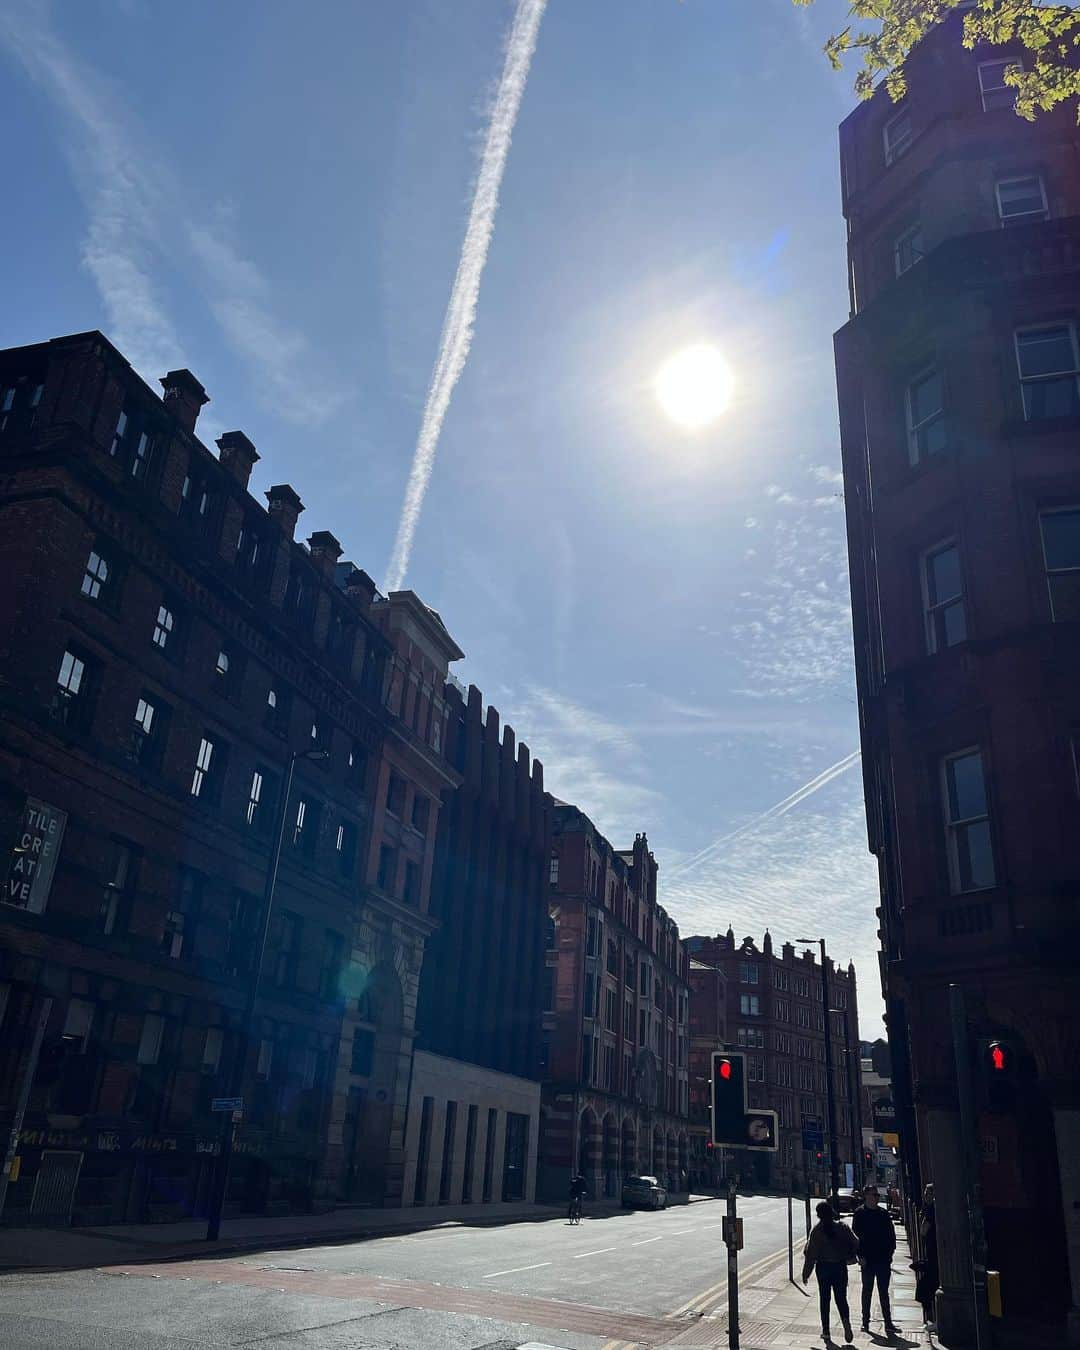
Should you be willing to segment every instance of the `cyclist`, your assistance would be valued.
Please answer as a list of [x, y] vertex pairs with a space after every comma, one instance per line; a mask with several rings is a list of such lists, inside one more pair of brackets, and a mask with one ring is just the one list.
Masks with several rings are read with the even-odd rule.
[[571, 1179], [569, 1191], [569, 1218], [571, 1223], [579, 1222], [582, 1214], [582, 1201], [587, 1192], [587, 1187], [584, 1177], [579, 1173]]

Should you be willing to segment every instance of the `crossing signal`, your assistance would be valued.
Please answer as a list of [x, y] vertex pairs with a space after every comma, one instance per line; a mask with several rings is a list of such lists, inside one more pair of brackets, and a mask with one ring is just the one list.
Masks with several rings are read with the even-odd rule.
[[821, 1165], [823, 1161], [823, 1153], [820, 1149], [815, 1151], [815, 1155], [814, 1155], [816, 1164]]
[[982, 1056], [982, 1076], [986, 1105], [992, 1112], [1007, 1114], [1015, 1108], [1017, 1065], [1013, 1047], [1007, 1041], [993, 1040], [984, 1044]]
[[745, 1056], [742, 1052], [717, 1052], [712, 1055], [712, 1121], [711, 1140], [716, 1147], [730, 1147], [775, 1152], [778, 1148], [778, 1123], [776, 1111], [751, 1109], [748, 1104], [746, 1089]]
[[993, 1072], [1000, 1074], [1008, 1071], [1010, 1057], [1005, 1046], [1000, 1041], [992, 1041], [989, 1046], [990, 1067]]

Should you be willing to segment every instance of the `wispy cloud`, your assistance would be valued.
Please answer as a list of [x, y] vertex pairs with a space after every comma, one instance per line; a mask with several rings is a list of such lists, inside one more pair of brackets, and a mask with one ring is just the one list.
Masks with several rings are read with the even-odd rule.
[[437, 358], [428, 391], [384, 588], [388, 591], [399, 589], [404, 581], [440, 435], [452, 393], [465, 365], [472, 341], [480, 284], [493, 232], [501, 183], [515, 125], [547, 0], [518, 0], [506, 50], [505, 60], [486, 135], [463, 245], [444, 321]]
[[175, 267], [188, 270], [204, 293], [226, 340], [249, 369], [278, 415], [301, 424], [321, 423], [335, 411], [345, 395], [317, 378], [306, 338], [273, 314], [270, 285], [253, 261], [242, 256], [227, 238], [221, 218], [196, 221], [189, 207], [193, 194], [175, 183], [152, 150], [144, 146], [134, 117], [110, 84], [69, 49], [50, 26], [47, 6], [37, 0], [14, 0], [0, 8], [0, 39], [61, 115], [69, 133], [63, 148], [87, 212], [87, 230], [80, 255], [101, 296], [110, 337], [148, 381], [185, 360], [182, 344], [168, 310], [160, 279]]

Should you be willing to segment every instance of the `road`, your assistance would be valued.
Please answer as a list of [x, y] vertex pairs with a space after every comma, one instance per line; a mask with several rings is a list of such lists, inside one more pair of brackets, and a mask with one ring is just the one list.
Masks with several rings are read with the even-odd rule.
[[[579, 1227], [552, 1218], [487, 1227], [460, 1226], [299, 1248], [50, 1274], [10, 1274], [0, 1279], [0, 1344], [7, 1350], [202, 1350], [241, 1346], [272, 1350], [512, 1350], [525, 1345], [590, 1350], [621, 1344], [663, 1344], [695, 1315], [713, 1309], [726, 1298], [725, 1251], [721, 1244], [723, 1201], [676, 1207], [660, 1213], [621, 1213], [585, 1218]], [[747, 1197], [738, 1202], [746, 1239], [740, 1265], [749, 1275], [786, 1246], [786, 1202], [771, 1197]]]

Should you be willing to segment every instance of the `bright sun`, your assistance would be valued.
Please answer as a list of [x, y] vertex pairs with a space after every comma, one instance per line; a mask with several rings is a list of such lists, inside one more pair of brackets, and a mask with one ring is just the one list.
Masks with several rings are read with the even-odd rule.
[[655, 378], [655, 390], [659, 403], [672, 420], [691, 431], [701, 428], [712, 422], [727, 409], [733, 393], [734, 375], [726, 360], [715, 347], [703, 343], [687, 347], [669, 357], [660, 368]]

